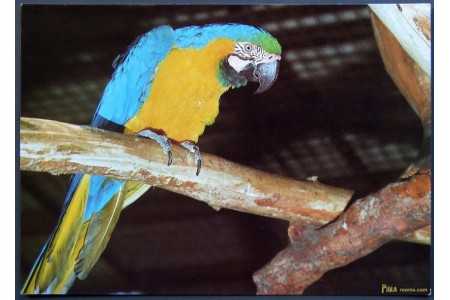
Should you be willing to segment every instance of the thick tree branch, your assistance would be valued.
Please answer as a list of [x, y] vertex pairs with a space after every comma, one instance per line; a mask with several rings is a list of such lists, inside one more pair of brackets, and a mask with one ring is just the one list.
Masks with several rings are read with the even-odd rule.
[[54, 174], [75, 173], [96, 174], [110, 176], [118, 179], [139, 181], [191, 197], [207, 203], [215, 208], [227, 208], [254, 214], [310, 224], [318, 226], [328, 223], [333, 220], [343, 211], [351, 197], [352, 192], [344, 189], [327, 186], [318, 182], [293, 180], [245, 167], [205, 153], [202, 154], [202, 169], [199, 176], [195, 175], [196, 167], [192, 155], [183, 148], [174, 145], [172, 149], [173, 155], [173, 164], [167, 167], [167, 157], [157, 143], [144, 138], [110, 132], [86, 126], [78, 126], [49, 120], [21, 118], [20, 141], [20, 170], [47, 172]]
[[292, 223], [288, 231], [292, 244], [280, 253], [268, 264], [254, 274], [254, 280], [258, 288], [258, 294], [301, 294], [310, 285], [319, 279], [328, 271], [345, 265], [372, 252], [388, 241], [395, 239], [402, 239], [406, 235], [410, 235], [415, 231], [431, 224], [431, 182], [429, 174], [419, 174], [406, 181], [391, 184], [376, 193], [358, 200], [336, 221], [320, 229], [315, 229], [310, 226], [298, 223]]

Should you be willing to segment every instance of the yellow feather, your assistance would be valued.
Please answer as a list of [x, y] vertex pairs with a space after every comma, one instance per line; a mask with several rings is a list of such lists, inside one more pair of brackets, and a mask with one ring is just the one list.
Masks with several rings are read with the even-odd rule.
[[[84, 175], [70, 203], [67, 207], [64, 215], [60, 222], [45, 251], [33, 271], [29, 276], [22, 290], [22, 294], [45, 293], [49, 288], [54, 293], [61, 293], [67, 280], [72, 277], [74, 278], [73, 267], [80, 248], [79, 241], [79, 237], [83, 230], [82, 224], [85, 207], [85, 200], [88, 194], [89, 186], [89, 175]], [[58, 283], [54, 278], [60, 278]]]
[[105, 248], [118, 219], [125, 200], [128, 200], [128, 204], [144, 193], [150, 186], [135, 182], [126, 183], [99, 212], [93, 214], [91, 218], [83, 223], [86, 200], [88, 195], [90, 175], [83, 175], [79, 184], [45, 251], [28, 278], [22, 290], [22, 294], [47, 293], [58, 294], [67, 292], [75, 278], [84, 279], [94, 265]]
[[164, 60], [158, 66], [157, 76], [155, 76], [149, 95], [139, 112], [125, 125], [127, 133], [136, 133], [145, 128], [150, 128], [154, 130], [161, 130], [170, 138], [178, 142], [186, 141], [197, 142], [200, 135], [204, 132], [205, 126], [213, 124], [219, 112], [219, 97], [230, 87], [223, 87], [218, 80], [218, 72], [221, 61], [233, 51], [235, 43], [227, 38], [214, 40], [202, 49], [186, 48], [188, 49], [173, 48]]
[[147, 191], [151, 186], [138, 182], [132, 181], [128, 181], [124, 184], [126, 185], [125, 191], [126, 190], [125, 198], [122, 210], [131, 204], [135, 201]]
[[82, 242], [81, 247], [77, 252], [75, 268], [75, 273], [79, 279], [85, 279], [87, 275], [97, 261], [104, 250], [108, 242], [120, 215], [122, 209], [125, 193], [123, 192], [124, 188], [123, 186], [105, 205], [100, 211], [93, 213], [89, 220], [84, 224], [89, 223]]

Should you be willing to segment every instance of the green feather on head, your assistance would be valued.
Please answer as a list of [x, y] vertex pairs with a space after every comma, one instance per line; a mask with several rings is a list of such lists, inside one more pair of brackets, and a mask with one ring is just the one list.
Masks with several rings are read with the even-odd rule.
[[230, 23], [232, 24], [213, 24], [202, 26], [195, 26], [180, 28], [175, 30], [176, 36], [176, 43], [178, 47], [183, 48], [191, 47], [198, 48], [202, 48], [211, 41], [217, 38], [224, 37], [239, 42], [247, 41], [261, 47], [266, 51], [273, 54], [281, 55], [281, 46], [277, 40], [269, 33], [263, 29], [247, 25]]

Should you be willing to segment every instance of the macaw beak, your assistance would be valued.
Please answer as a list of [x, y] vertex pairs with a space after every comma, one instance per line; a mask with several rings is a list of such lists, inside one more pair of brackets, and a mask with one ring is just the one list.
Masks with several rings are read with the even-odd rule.
[[252, 63], [248, 65], [245, 69], [240, 72], [240, 75], [249, 81], [259, 82], [260, 86], [255, 92], [255, 94], [262, 93], [267, 90], [272, 86], [276, 79], [278, 75], [280, 60], [274, 60], [276, 61], [265, 62], [261, 62], [256, 65]]
[[276, 61], [275, 61], [263, 63], [258, 64], [254, 73], [255, 73], [255, 77], [257, 77], [260, 84], [259, 88], [255, 91], [255, 95], [256, 94], [262, 93], [270, 88], [273, 84], [277, 78], [278, 74], [280, 61], [278, 60]]

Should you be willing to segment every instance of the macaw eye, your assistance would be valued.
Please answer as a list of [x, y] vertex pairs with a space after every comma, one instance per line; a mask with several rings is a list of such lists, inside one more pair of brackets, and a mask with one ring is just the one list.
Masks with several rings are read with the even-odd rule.
[[251, 44], [246, 44], [244, 47], [245, 51], [250, 52], [253, 48]]

